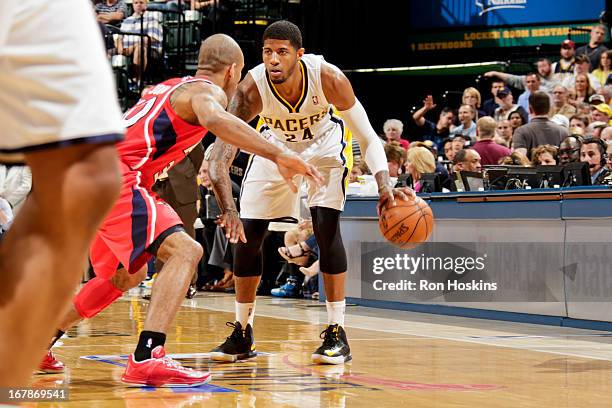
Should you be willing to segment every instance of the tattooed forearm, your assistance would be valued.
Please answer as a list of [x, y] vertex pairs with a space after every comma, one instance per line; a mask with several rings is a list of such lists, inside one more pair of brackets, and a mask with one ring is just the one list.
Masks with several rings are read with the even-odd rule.
[[218, 139], [214, 142], [209, 161], [209, 175], [215, 195], [222, 211], [225, 212], [230, 211], [236, 211], [236, 207], [232, 194], [232, 187], [231, 180], [229, 176], [229, 168], [235, 156], [237, 149], [233, 146]]

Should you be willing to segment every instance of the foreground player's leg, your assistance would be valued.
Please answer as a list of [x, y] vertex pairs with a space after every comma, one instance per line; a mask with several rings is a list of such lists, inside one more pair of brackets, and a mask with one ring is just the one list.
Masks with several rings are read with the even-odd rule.
[[230, 336], [222, 344], [211, 351], [211, 360], [233, 362], [255, 357], [257, 355], [253, 333], [256, 292], [261, 278], [262, 269], [261, 246], [268, 227], [268, 220], [244, 219], [243, 224], [247, 242], [235, 244], [234, 261], [234, 273], [236, 297], [235, 309], [236, 313], [236, 318], [234, 323], [229, 322], [225, 324], [234, 329]]
[[210, 380], [210, 373], [198, 371], [182, 367], [176, 362], [165, 356], [164, 346], [167, 332], [181, 304], [192, 277], [193, 272], [202, 255], [202, 247], [184, 232], [173, 232], [165, 238], [159, 247], [157, 255], [165, 264], [154, 283], [149, 307], [143, 330], [140, 335], [135, 352], [130, 356], [122, 381], [129, 384], [155, 386], [194, 386], [206, 383]]
[[84, 319], [93, 317], [99, 313], [115, 301], [125, 292], [137, 286], [146, 278], [147, 272], [147, 265], [134, 274], [129, 274], [126, 269], [120, 268], [111, 279], [103, 277], [96, 277], [90, 280], [83, 286], [75, 297], [68, 311], [58, 325], [59, 328], [51, 340], [47, 353], [39, 365], [38, 371], [44, 373], [60, 373], [65, 370], [65, 366], [61, 361], [57, 360], [51, 349], [58, 340], [71, 328]]
[[339, 222], [340, 211], [324, 207], [312, 207], [311, 211], [315, 236], [320, 249], [320, 268], [322, 272], [326, 297], [326, 305], [328, 317], [328, 326], [321, 334], [324, 343], [312, 354], [313, 362], [321, 364], [341, 364], [352, 359], [344, 327], [345, 307], [345, 284], [347, 264], [346, 253], [340, 233]]
[[115, 146], [84, 144], [55, 150], [29, 154], [26, 159], [32, 171], [34, 186], [32, 192], [0, 246], [0, 332], [5, 333], [0, 349], [0, 386], [25, 386], [40, 357], [56, 325], [58, 317], [63, 315], [86, 261], [87, 249], [100, 222], [119, 192], [120, 180]]

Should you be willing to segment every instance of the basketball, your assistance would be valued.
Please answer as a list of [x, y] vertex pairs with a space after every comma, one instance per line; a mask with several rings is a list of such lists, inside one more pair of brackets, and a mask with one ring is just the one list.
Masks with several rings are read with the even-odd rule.
[[433, 230], [434, 220], [432, 211], [428, 204], [419, 197], [406, 201], [396, 198], [396, 206], [383, 208], [379, 218], [379, 226], [382, 234], [387, 240], [398, 247], [408, 249], [426, 241], [430, 236]]

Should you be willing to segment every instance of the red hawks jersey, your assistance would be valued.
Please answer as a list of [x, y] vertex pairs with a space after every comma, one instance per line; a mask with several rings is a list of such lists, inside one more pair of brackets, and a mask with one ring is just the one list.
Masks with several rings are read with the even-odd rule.
[[173, 109], [170, 103], [170, 96], [174, 90], [184, 84], [199, 81], [211, 83], [208, 79], [190, 77], [170, 79], [155, 86], [130, 109], [125, 113], [123, 118], [126, 129], [125, 140], [117, 145], [118, 150], [121, 161], [132, 169], [141, 173], [141, 185], [146, 188], [150, 188], [157, 179], [167, 177], [168, 170], [181, 161], [205, 136], [208, 130], [201, 126], [195, 126], [180, 118]]

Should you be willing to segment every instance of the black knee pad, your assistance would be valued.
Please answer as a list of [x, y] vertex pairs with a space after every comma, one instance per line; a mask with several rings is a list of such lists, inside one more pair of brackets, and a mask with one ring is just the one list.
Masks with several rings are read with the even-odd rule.
[[242, 222], [244, 227], [247, 243], [240, 242], [237, 244], [231, 245], [233, 253], [233, 272], [235, 276], [239, 277], [262, 276], [262, 264], [261, 249], [262, 243], [267, 231], [269, 222], [268, 220], [254, 219], [243, 219]]
[[325, 273], [332, 274], [337, 274], [346, 272], [347, 268], [347, 259], [345, 250], [340, 232], [339, 219], [341, 212], [334, 209], [323, 207], [311, 207], [311, 211], [314, 233], [319, 247], [320, 255], [319, 259], [320, 263], [320, 270]]

